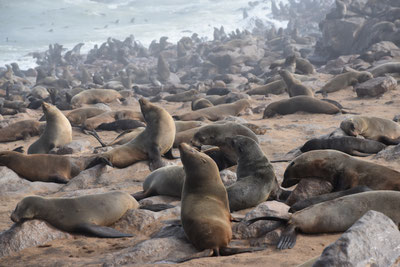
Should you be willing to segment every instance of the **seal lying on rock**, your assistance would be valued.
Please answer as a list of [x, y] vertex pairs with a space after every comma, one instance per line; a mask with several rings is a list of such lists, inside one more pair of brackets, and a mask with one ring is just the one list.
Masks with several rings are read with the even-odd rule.
[[329, 93], [335, 92], [358, 83], [361, 83], [373, 78], [373, 75], [369, 72], [365, 72], [367, 71], [360, 72], [353, 70], [348, 72], [347, 72], [336, 76], [326, 84], [322, 87], [323, 88], [315, 93], [321, 93], [325, 96], [328, 92]]
[[136, 209], [139, 205], [135, 199], [127, 193], [118, 191], [112, 192], [68, 198], [47, 198], [39, 196], [29, 196], [20, 201], [11, 215], [12, 221], [17, 223], [32, 219], [39, 219], [47, 222], [58, 229], [69, 232], [78, 232], [104, 238], [132, 237], [132, 235], [123, 233], [107, 226], [116, 222], [125, 214], [128, 209]]

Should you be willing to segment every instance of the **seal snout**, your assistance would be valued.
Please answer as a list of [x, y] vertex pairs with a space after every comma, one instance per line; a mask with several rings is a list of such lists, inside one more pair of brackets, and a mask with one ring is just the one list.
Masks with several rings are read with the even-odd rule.
[[11, 219], [14, 223], [18, 223], [19, 221], [18, 217], [15, 212], [15, 210], [11, 215], [10, 217]]

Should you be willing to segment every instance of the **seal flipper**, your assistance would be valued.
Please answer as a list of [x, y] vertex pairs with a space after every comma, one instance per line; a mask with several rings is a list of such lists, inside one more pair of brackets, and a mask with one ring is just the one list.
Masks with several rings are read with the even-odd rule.
[[124, 233], [112, 228], [104, 226], [100, 226], [93, 224], [86, 223], [82, 223], [75, 227], [74, 231], [92, 235], [97, 237], [108, 238], [118, 238], [127, 237], [131, 237], [134, 235]]
[[156, 144], [152, 144], [148, 151], [149, 165], [150, 170], [153, 171], [157, 169], [165, 166], [165, 164], [162, 160], [160, 151], [157, 145]]
[[356, 150], [352, 150], [351, 153], [348, 153], [354, 156], [363, 157], [367, 157], [371, 155], [373, 154], [371, 154], [360, 152]]
[[378, 141], [386, 145], [396, 145], [400, 143], [400, 138], [393, 139], [385, 136], [380, 136], [382, 137], [379, 137]]
[[268, 247], [259, 247], [241, 248], [237, 248], [226, 247], [218, 249], [221, 256], [228, 256], [236, 254], [243, 253], [253, 252], [265, 250]]
[[271, 216], [263, 216], [261, 217], [257, 217], [249, 220], [245, 222], [247, 226], [248, 226], [256, 222], [256, 221], [263, 220], [269, 220], [282, 222], [287, 223], [288, 221], [288, 219], [287, 218], [283, 218]]
[[12, 150], [13, 151], [21, 153], [24, 153], [24, 147], [22, 146], [20, 146]]
[[296, 231], [296, 227], [293, 225], [288, 225], [284, 231], [282, 233], [279, 241], [277, 245], [277, 248], [281, 250], [285, 249], [289, 249], [293, 248], [296, 243], [297, 234]]
[[83, 133], [91, 135], [96, 138], [96, 140], [100, 143], [102, 147], [106, 147], [107, 146], [100, 138], [95, 130], [89, 130], [82, 128], [82, 131]]
[[101, 156], [97, 156], [99, 157], [96, 157], [89, 163], [85, 169], [85, 170], [93, 167], [99, 164], [103, 164], [108, 165], [112, 167], [114, 167], [114, 165], [106, 158]]
[[172, 208], [176, 207], [175, 206], [168, 204], [151, 204], [149, 205], [143, 205], [139, 207], [139, 209], [143, 209], [148, 210], [155, 212], [157, 212], [168, 209]]
[[138, 202], [139, 201], [145, 198], [149, 197], [153, 195], [151, 191], [150, 190], [144, 191], [137, 192], [133, 194], [130, 195], [135, 198]]
[[69, 182], [69, 180], [64, 177], [61, 176], [57, 174], [55, 175], [51, 175], [49, 176], [49, 180], [56, 183], [60, 183], [65, 184]]

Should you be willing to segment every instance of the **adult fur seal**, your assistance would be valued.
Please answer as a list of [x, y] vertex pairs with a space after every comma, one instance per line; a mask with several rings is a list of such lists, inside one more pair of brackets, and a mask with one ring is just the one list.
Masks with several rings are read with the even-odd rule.
[[230, 115], [236, 116], [242, 111], [250, 106], [249, 100], [244, 99], [228, 104], [223, 104], [216, 106], [205, 108], [187, 113], [182, 115], [173, 116], [179, 120], [196, 120], [207, 119], [211, 121], [216, 121], [224, 118]]
[[287, 90], [287, 86], [285, 82], [282, 80], [277, 80], [255, 88], [251, 89], [245, 93], [249, 94], [247, 95], [264, 95], [273, 94], [278, 95], [283, 93]]
[[397, 226], [400, 222], [400, 216], [398, 204], [400, 200], [400, 192], [384, 190], [380, 191], [371, 191], [354, 194], [323, 202], [309, 207], [294, 213], [287, 218], [268, 217], [261, 217], [253, 219], [249, 221], [251, 223], [261, 219], [265, 219], [278, 220], [287, 222], [287, 228], [283, 231], [277, 246], [278, 249], [283, 249], [292, 248], [296, 242], [296, 231], [299, 230], [304, 233], [325, 233], [344, 232], [350, 227], [369, 210], [373, 210], [381, 212], [393, 220]]
[[322, 87], [323, 88], [315, 93], [322, 93], [324, 96], [325, 94], [335, 92], [358, 83], [361, 83], [373, 78], [373, 75], [369, 72], [364, 71], [360, 72], [354, 70], [347, 72], [336, 76], [326, 84]]
[[28, 149], [27, 154], [44, 154], [48, 153], [51, 149], [68, 144], [72, 141], [72, 128], [70, 123], [68, 120], [60, 110], [54, 106], [45, 102], [42, 103], [42, 108], [46, 118], [46, 126], [44, 131], [40, 138], [33, 143]]
[[375, 117], [361, 116], [353, 116], [353, 117], [346, 119], [341, 122], [340, 127], [345, 133], [351, 136], [355, 136], [360, 135], [368, 139], [369, 139], [381, 142], [387, 145], [395, 145], [400, 143], [400, 125], [394, 121], [382, 118]]
[[90, 130], [96, 129], [97, 127], [103, 123], [109, 123], [113, 122], [117, 120], [121, 120], [130, 119], [143, 121], [143, 117], [141, 113], [136, 111], [130, 110], [121, 110], [117, 111], [112, 111], [106, 112], [90, 118], [88, 119], [84, 122], [82, 127], [85, 129]]
[[380, 142], [372, 140], [364, 139], [348, 136], [342, 136], [344, 137], [322, 138], [318, 138], [312, 139], [306, 142], [300, 149], [302, 153], [313, 150], [328, 149], [332, 149], [336, 150], [355, 156], [359, 156], [363, 157], [378, 153], [380, 151], [386, 148], [386, 145]]
[[138, 120], [127, 119], [123, 119], [121, 120], [117, 120], [113, 122], [107, 123], [103, 123], [99, 125], [96, 129], [102, 130], [113, 131], [120, 131], [134, 129], [141, 127], [145, 127], [146, 125], [142, 122]]
[[73, 126], [80, 126], [88, 119], [92, 117], [94, 117], [103, 113], [107, 112], [107, 110], [94, 107], [87, 107], [83, 108], [79, 108], [75, 109], [66, 115], [67, 118]]
[[191, 104], [191, 107], [193, 111], [214, 106], [210, 101], [204, 98], [200, 98], [193, 100]]
[[336, 114], [342, 111], [335, 105], [326, 101], [320, 100], [313, 97], [307, 96], [296, 96], [288, 99], [284, 99], [279, 101], [274, 102], [268, 105], [264, 111], [263, 115], [263, 119], [272, 117], [278, 114], [283, 115], [292, 114], [301, 111], [311, 113]]
[[374, 190], [400, 190], [400, 172], [378, 164], [365, 161], [355, 158], [344, 153], [334, 150], [315, 150], [304, 153], [293, 160], [286, 169], [284, 174], [284, 178], [281, 186], [287, 188], [297, 184], [302, 178], [315, 178], [325, 180], [331, 183], [333, 187], [333, 191], [339, 191], [348, 189], [360, 185], [364, 185], [369, 187]]
[[30, 196], [26, 197], [18, 203], [11, 216], [12, 221], [17, 223], [30, 219], [38, 219], [43, 220], [49, 223], [53, 226], [61, 230], [69, 232], [79, 232], [99, 237], [107, 238], [130, 237], [133, 235], [123, 233], [107, 226], [116, 222], [125, 214], [127, 210], [137, 208], [139, 205], [135, 199], [127, 193], [118, 191], [112, 191], [112, 192], [68, 198], [47, 198], [39, 196]]
[[40, 135], [38, 134], [43, 131], [44, 126], [45, 125], [40, 122], [33, 120], [25, 120], [17, 122], [16, 122], [9, 125], [5, 127], [0, 129], [0, 142], [9, 142], [18, 140], [23, 139], [27, 139], [28, 137]]
[[167, 156], [172, 157], [170, 149], [171, 150], [174, 141], [176, 129], [174, 121], [168, 112], [164, 109], [153, 104], [145, 98], [141, 98], [139, 101], [141, 109], [146, 125], [145, 130], [139, 134], [136, 138], [125, 144], [115, 148], [107, 152], [100, 154], [92, 164], [90, 164], [90, 167], [99, 163], [104, 162], [118, 168], [124, 168], [136, 162], [143, 160], [149, 160], [150, 169], [153, 170], [162, 167], [163, 163], [161, 159], [161, 155], [167, 154]]
[[79, 174], [86, 166], [89, 163], [90, 159], [75, 158], [61, 155], [39, 154], [27, 155], [12, 151], [2, 151], [0, 154], [0, 166], [5, 166], [11, 169], [20, 176], [31, 181], [53, 182], [60, 183], [67, 183], [72, 178]]
[[[183, 142], [179, 147], [180, 153], [186, 176], [183, 187], [181, 205], [181, 219], [183, 228], [186, 235], [190, 242], [199, 250], [207, 250], [205, 255], [210, 255], [212, 252], [214, 255], [227, 254], [228, 250], [227, 246], [232, 238], [231, 217], [229, 210], [229, 204], [226, 190], [221, 180], [217, 166], [213, 160], [203, 153], [197, 151]], [[236, 251], [236, 253], [254, 250], [250, 248], [246, 250]]]
[[298, 80], [294, 78], [292, 74], [288, 71], [283, 69], [279, 71], [279, 73], [286, 84], [288, 91], [289, 96], [292, 97], [302, 95], [313, 97], [314, 95], [311, 89], [305, 86]]
[[400, 62], [389, 62], [391, 63], [387, 63], [380, 65], [368, 70], [372, 73], [372, 75], [375, 77], [383, 76], [388, 73], [400, 73]]
[[226, 141], [235, 151], [238, 157], [237, 176], [237, 182], [227, 188], [230, 209], [232, 212], [248, 208], [255, 206], [268, 199], [270, 195], [276, 196], [280, 188], [272, 166], [256, 141], [245, 136], [237, 135], [236, 137], [230, 138], [228, 137]]
[[138, 201], [144, 198], [156, 195], [164, 195], [176, 197], [180, 198], [181, 196], [184, 181], [185, 177], [185, 172], [182, 166], [165, 166], [154, 171], [148, 175], [143, 183], [143, 191], [136, 193], [132, 195]]
[[166, 96], [162, 99], [170, 102], [183, 102], [192, 101], [198, 97], [199, 92], [195, 89], [193, 89], [180, 93], [172, 95]]
[[71, 106], [74, 108], [80, 107], [84, 104], [85, 104], [108, 103], [113, 101], [116, 99], [123, 99], [123, 98], [120, 93], [115, 90], [111, 89], [89, 89], [91, 90], [86, 90], [79, 93], [73, 96], [71, 100]]

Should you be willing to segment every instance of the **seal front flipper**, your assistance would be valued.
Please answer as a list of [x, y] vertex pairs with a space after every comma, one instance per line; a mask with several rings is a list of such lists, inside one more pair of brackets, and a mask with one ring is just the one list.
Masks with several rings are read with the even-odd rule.
[[283, 218], [271, 216], [261, 216], [263, 217], [258, 217], [248, 220], [245, 222], [247, 226], [248, 226], [256, 222], [256, 221], [263, 220], [269, 220], [282, 222], [287, 223], [288, 221], [288, 219], [287, 218]]
[[149, 163], [149, 167], [151, 171], [153, 171], [157, 169], [165, 166], [166, 164], [162, 161], [161, 156], [160, 150], [156, 144], [153, 144], [149, 149], [148, 153]]
[[82, 223], [75, 227], [74, 231], [92, 235], [97, 237], [108, 238], [118, 238], [127, 237], [131, 237], [134, 235], [124, 233], [112, 228], [104, 226], [100, 226], [93, 224], [86, 223]]
[[260, 251], [267, 249], [266, 245], [265, 247], [258, 247], [242, 248], [238, 248], [224, 247], [219, 249], [219, 252], [221, 256], [228, 256], [243, 253], [253, 252]]
[[277, 248], [281, 250], [290, 248], [289, 249], [293, 248], [296, 243], [297, 234], [296, 231], [296, 227], [293, 225], [288, 225], [288, 226], [282, 233], [279, 241], [277, 245]]

